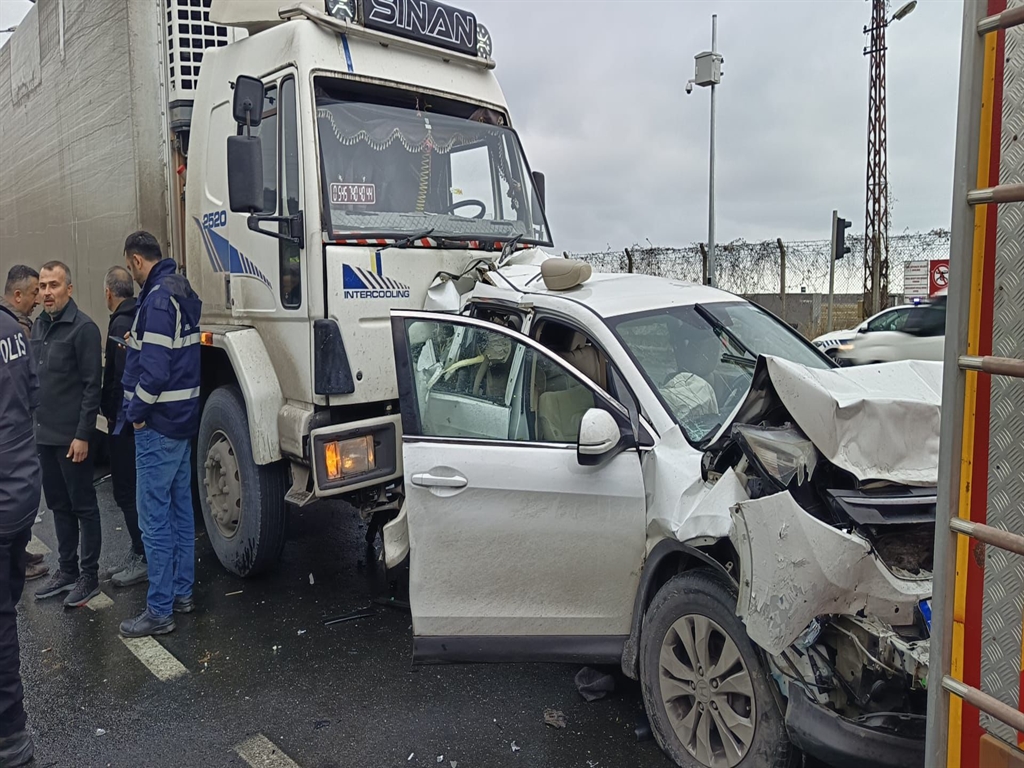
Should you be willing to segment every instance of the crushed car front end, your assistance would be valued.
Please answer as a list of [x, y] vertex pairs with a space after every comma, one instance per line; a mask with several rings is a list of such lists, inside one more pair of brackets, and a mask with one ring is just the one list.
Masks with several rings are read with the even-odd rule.
[[780, 360], [760, 359], [750, 391], [731, 425], [706, 453], [705, 470], [712, 482], [727, 472], [734, 474], [749, 498], [733, 504], [730, 538], [740, 561], [738, 612], [750, 637], [765, 653], [770, 673], [786, 700], [786, 724], [792, 741], [803, 750], [835, 766], [913, 766], [922, 764], [929, 658], [931, 578], [936, 498], [935, 453], [939, 412], [939, 366], [904, 364], [857, 371], [809, 371]]

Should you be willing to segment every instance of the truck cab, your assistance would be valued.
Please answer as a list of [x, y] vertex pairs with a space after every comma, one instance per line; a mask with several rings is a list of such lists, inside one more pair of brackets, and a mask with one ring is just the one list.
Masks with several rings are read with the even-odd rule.
[[490, 34], [470, 13], [428, 0], [412, 3], [371, 0], [300, 4], [279, 9], [279, 3], [213, 1], [209, 21], [247, 29], [249, 37], [206, 51], [192, 108], [184, 205], [176, 224], [185, 245], [187, 274], [203, 301], [202, 335], [203, 413], [195, 457], [199, 499], [212, 543], [223, 565], [241, 576], [257, 573], [275, 563], [283, 543], [286, 503], [301, 506], [322, 497], [343, 496], [368, 515], [396, 511], [401, 474], [401, 419], [388, 313], [395, 309], [420, 309], [435, 278], [457, 279], [480, 261], [493, 261], [504, 251], [552, 245], [543, 207], [543, 176], [531, 172], [493, 70]]

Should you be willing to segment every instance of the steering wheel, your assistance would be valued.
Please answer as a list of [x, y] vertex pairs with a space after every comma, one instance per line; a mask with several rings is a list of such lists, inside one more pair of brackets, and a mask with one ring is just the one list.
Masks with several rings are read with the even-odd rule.
[[482, 219], [486, 212], [486, 203], [477, 199], [468, 199], [453, 203], [442, 213], [450, 214], [464, 207], [475, 206], [479, 208], [478, 213], [470, 218], [477, 219]]

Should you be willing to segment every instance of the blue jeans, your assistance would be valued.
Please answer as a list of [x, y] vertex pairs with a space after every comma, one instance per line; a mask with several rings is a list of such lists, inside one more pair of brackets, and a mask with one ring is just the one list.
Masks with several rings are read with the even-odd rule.
[[148, 609], [154, 617], [171, 617], [174, 597], [191, 597], [195, 568], [195, 537], [191, 487], [191, 446], [189, 440], [169, 438], [148, 427], [135, 432], [137, 483], [137, 504], [139, 521], [148, 564]]

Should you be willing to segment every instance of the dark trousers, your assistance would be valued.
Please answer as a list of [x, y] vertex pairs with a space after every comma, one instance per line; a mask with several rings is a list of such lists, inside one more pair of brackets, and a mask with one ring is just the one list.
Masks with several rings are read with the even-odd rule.
[[144, 547], [137, 514], [135, 440], [134, 429], [127, 424], [121, 434], [110, 435], [109, 440], [112, 490], [115, 501], [123, 513], [126, 527], [131, 539], [133, 551], [137, 555], [144, 555]]
[[16, 606], [23, 591], [27, 561], [26, 546], [31, 537], [31, 527], [10, 536], [0, 536], [0, 738], [8, 737], [25, 729], [26, 717], [23, 707], [23, 688], [20, 676], [20, 654], [16, 615]]
[[[58, 542], [59, 565], [61, 571], [76, 577], [81, 573], [97, 577], [102, 535], [99, 510], [93, 480], [93, 458], [91, 452], [86, 460], [77, 464], [67, 457], [69, 446], [37, 445], [41, 465], [43, 490], [54, 517], [54, 524]], [[81, 538], [81, 569], [78, 553]]]

